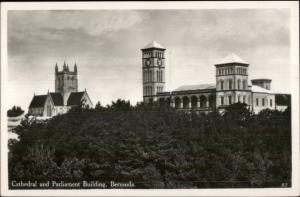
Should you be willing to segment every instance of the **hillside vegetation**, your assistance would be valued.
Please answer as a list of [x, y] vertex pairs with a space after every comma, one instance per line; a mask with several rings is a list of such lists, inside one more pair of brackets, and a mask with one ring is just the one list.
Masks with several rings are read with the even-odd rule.
[[224, 113], [212, 112], [205, 114], [180, 112], [168, 107], [160, 107], [155, 104], [150, 105], [142, 104], [131, 106], [129, 102], [119, 100], [103, 108], [99, 102], [95, 108], [87, 109], [80, 107], [72, 109], [69, 113], [57, 116], [45, 121], [26, 118], [15, 131], [19, 136], [19, 141], [13, 139], [9, 143], [9, 180], [98, 180], [103, 182], [116, 181], [133, 181], [138, 188], [209, 188], [254, 187], [278, 187], [291, 185], [291, 128], [290, 107], [284, 112], [265, 110], [256, 115], [249, 112], [244, 104], [234, 104], [228, 107]]

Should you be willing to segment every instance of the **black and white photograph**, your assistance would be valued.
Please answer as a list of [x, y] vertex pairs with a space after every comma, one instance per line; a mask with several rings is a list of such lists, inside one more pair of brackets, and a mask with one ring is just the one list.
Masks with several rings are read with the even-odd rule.
[[130, 195], [147, 196], [163, 195], [215, 196], [230, 195], [299, 196], [299, 6], [298, 2], [224, 2], [67, 2], [5, 3], [1, 5], [1, 196], [68, 196], [72, 195], [91, 196], [126, 196]]

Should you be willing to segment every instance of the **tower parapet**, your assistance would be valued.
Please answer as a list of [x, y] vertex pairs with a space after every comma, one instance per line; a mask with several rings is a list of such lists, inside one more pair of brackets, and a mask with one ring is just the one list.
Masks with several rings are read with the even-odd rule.
[[63, 68], [60, 72], [58, 69], [58, 67], [56, 63], [55, 70], [55, 92], [59, 92], [63, 95], [65, 103], [66, 101], [67, 103], [67, 98], [68, 98], [71, 92], [78, 92], [78, 84], [77, 71], [77, 67], [75, 63], [74, 67], [74, 71], [70, 71], [69, 68], [69, 67], [64, 61]]

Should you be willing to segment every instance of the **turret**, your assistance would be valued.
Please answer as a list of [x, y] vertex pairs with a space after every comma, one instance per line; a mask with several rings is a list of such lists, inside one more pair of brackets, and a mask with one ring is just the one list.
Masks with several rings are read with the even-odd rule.
[[55, 72], [57, 75], [58, 71], [58, 66], [56, 62], [55, 68]]
[[66, 69], [66, 63], [64, 61], [63, 67], [63, 71], [67, 70]]
[[77, 73], [77, 68], [76, 61], [74, 67], [74, 72]]

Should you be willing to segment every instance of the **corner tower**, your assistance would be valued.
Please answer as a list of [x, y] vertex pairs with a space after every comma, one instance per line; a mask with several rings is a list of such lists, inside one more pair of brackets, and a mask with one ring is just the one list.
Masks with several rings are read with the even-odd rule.
[[142, 49], [141, 48], [142, 54], [143, 86], [143, 101], [146, 102], [151, 102], [156, 100], [156, 94], [159, 92], [163, 92], [165, 88], [165, 51], [166, 49], [161, 45], [155, 41], [153, 41], [147, 45]]
[[78, 90], [78, 84], [77, 71], [77, 67], [76, 62], [74, 66], [74, 71], [70, 71], [68, 65], [64, 62], [62, 71], [58, 71], [58, 67], [56, 63], [55, 70], [55, 92], [59, 92], [63, 95], [64, 105], [67, 105], [67, 103], [66, 103], [71, 92], [77, 92]]
[[221, 108], [228, 105], [239, 102], [242, 103], [251, 104], [250, 90], [248, 86], [248, 68], [249, 64], [233, 53], [227, 56], [221, 61], [215, 65], [216, 69], [216, 106]]

